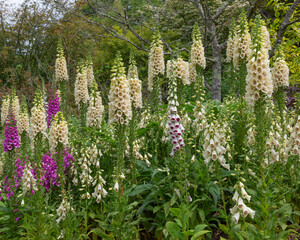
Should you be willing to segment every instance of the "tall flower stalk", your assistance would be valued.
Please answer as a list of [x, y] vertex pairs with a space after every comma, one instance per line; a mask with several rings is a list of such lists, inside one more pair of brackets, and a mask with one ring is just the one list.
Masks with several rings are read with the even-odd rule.
[[133, 178], [135, 178], [136, 173], [135, 168], [136, 170], [136, 163], [133, 151], [134, 151], [134, 147], [133, 144], [136, 139], [136, 130], [138, 109], [142, 108], [142, 97], [141, 86], [142, 88], [141, 80], [139, 80], [137, 67], [135, 62], [134, 55], [131, 53], [128, 70], [128, 73], [127, 77], [129, 82], [130, 92], [131, 101], [132, 113], [132, 118], [130, 121], [129, 133], [129, 137], [130, 159], [132, 167], [131, 169]]
[[7, 94], [2, 101], [1, 114], [1, 124], [4, 125], [5, 125], [7, 117], [9, 112], [10, 102], [10, 96], [11, 95]]
[[198, 23], [195, 23], [192, 37], [193, 43], [191, 49], [191, 61], [190, 68], [192, 69], [189, 71], [196, 74], [195, 82], [194, 83], [194, 87], [196, 94], [196, 100], [200, 100], [203, 90], [204, 84], [203, 71], [206, 67], [206, 61], [204, 53], [204, 48], [201, 40], [201, 36], [199, 28]]
[[236, 29], [234, 38], [233, 55], [233, 64], [235, 68], [239, 71], [237, 92], [239, 96], [245, 96], [245, 83], [246, 85], [245, 79], [247, 72], [246, 64], [251, 51], [250, 49], [251, 41], [251, 37], [249, 32], [248, 23], [248, 22], [245, 11], [242, 11], [239, 21], [239, 24]]
[[91, 96], [89, 103], [88, 110], [87, 108], [86, 124], [88, 127], [92, 127], [94, 126], [98, 128], [99, 130], [101, 127], [103, 111], [104, 113], [104, 107], [102, 104], [102, 99], [100, 95], [100, 91], [96, 91], [98, 87], [96, 82], [94, 81], [91, 85], [91, 92], [90, 96]]
[[[255, 137], [256, 155], [256, 159], [263, 167], [264, 163], [264, 157], [266, 142], [268, 135], [267, 129], [269, 127], [266, 121], [266, 98], [271, 97], [273, 90], [273, 86], [272, 82], [268, 56], [268, 51], [265, 47], [262, 33], [261, 28], [261, 23], [260, 16], [257, 16], [255, 20], [255, 24], [253, 32], [253, 40], [251, 48], [251, 52], [247, 66], [248, 73], [246, 79], [247, 83], [246, 90], [246, 100], [248, 104], [254, 108], [255, 119], [254, 124], [255, 124], [257, 133]], [[264, 171], [261, 167], [261, 173], [264, 181]]]
[[153, 103], [152, 106], [152, 110], [155, 111], [159, 108], [158, 107], [160, 99], [160, 79], [164, 74], [165, 68], [164, 57], [162, 41], [160, 39], [161, 37], [159, 32], [156, 32], [153, 38], [151, 45], [151, 49], [149, 55], [148, 76], [148, 90], [153, 93], [152, 94]]
[[57, 93], [54, 94], [56, 95], [50, 95], [49, 98], [47, 112], [47, 126], [49, 129], [52, 120], [56, 114], [56, 113], [60, 111], [60, 107], [59, 98]]
[[34, 159], [32, 163], [36, 163], [38, 165], [40, 164], [40, 160], [42, 155], [43, 155], [44, 151], [47, 147], [47, 143], [45, 140], [46, 136], [47, 138], [47, 133], [46, 112], [44, 106], [44, 102], [41, 90], [38, 88], [36, 91], [34, 101], [34, 105], [32, 109], [31, 108], [30, 130], [29, 134], [32, 146], [34, 150]]
[[122, 180], [124, 179], [124, 175], [122, 171], [124, 167], [125, 147], [126, 131], [126, 126], [132, 118], [132, 113], [130, 95], [130, 89], [128, 80], [126, 79], [125, 70], [120, 53], [118, 52], [116, 55], [112, 69], [111, 80], [111, 86], [109, 94], [109, 123], [116, 123], [117, 149], [117, 159], [115, 171], [115, 180], [114, 189], [117, 195], [117, 206], [118, 210], [117, 229], [117, 239], [122, 239], [122, 226], [124, 219], [124, 212], [122, 208], [123, 191], [123, 187]]
[[89, 98], [88, 87], [87, 82], [86, 67], [83, 63], [79, 63], [78, 67], [77, 68], [77, 74], [75, 83], [75, 87], [74, 92], [75, 102], [78, 107], [80, 111], [81, 122], [82, 126], [85, 126], [86, 122], [86, 113], [87, 105]]
[[29, 118], [27, 104], [25, 96], [23, 96], [22, 99], [21, 110], [20, 108], [19, 118], [17, 124], [19, 133], [21, 140], [21, 145], [23, 153], [26, 153], [24, 152], [28, 150], [27, 149], [29, 141]]
[[61, 38], [62, 37], [59, 37], [58, 42], [56, 59], [55, 66], [55, 79], [58, 84], [60, 90], [62, 94], [61, 95], [62, 99], [61, 100], [62, 107], [64, 112], [66, 111], [66, 107], [67, 95], [68, 94], [67, 89], [67, 83], [69, 78], [68, 75], [66, 60], [64, 54]]

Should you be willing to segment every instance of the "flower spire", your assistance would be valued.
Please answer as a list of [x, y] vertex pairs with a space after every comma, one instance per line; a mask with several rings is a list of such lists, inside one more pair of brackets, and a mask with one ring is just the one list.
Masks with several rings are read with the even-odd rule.
[[64, 53], [62, 45], [61, 37], [59, 36], [58, 42], [56, 59], [55, 66], [55, 78], [57, 82], [68, 81], [68, 74], [67, 69], [66, 60], [64, 56]]
[[117, 52], [115, 60], [111, 72], [112, 72], [111, 77], [111, 86], [108, 99], [109, 99], [109, 122], [117, 122], [122, 125], [132, 118], [132, 113], [130, 97], [130, 92], [129, 83], [126, 78], [124, 65], [121, 57], [120, 52]]
[[164, 57], [162, 41], [160, 39], [161, 37], [159, 32], [157, 31], [153, 37], [153, 38], [149, 55], [148, 75], [148, 90], [151, 91], [153, 90], [153, 84], [154, 86], [153, 80], [157, 75], [162, 74], [163, 76], [165, 70]]

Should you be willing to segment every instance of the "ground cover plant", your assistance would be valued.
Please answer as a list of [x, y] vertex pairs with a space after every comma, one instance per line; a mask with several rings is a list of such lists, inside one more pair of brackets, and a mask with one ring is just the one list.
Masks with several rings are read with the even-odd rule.
[[[70, 72], [62, 38], [58, 36], [53, 78], [47, 82], [41, 76], [37, 79], [34, 94], [29, 97], [14, 80], [2, 100], [1, 115], [0, 186], [0, 239], [151, 239], [220, 239], [279, 240], [300, 238], [299, 216], [300, 144], [299, 86], [289, 83], [290, 73], [283, 46], [277, 43], [273, 51], [271, 37], [265, 21], [258, 13], [249, 18], [243, 9], [238, 18], [232, 20], [224, 53], [226, 94], [220, 100], [207, 81], [214, 72], [207, 70], [210, 59], [206, 57], [206, 47], [198, 22], [194, 23], [188, 57], [180, 49], [179, 45], [168, 55], [165, 51], [165, 45], [158, 27], [153, 32], [148, 58], [143, 63], [147, 68], [147, 75], [142, 82], [139, 72], [138, 52], [132, 50], [125, 53], [120, 50], [114, 54], [107, 87], [99, 81], [92, 54], [77, 60], [74, 77]], [[212, 78], [212, 84], [219, 82]]]

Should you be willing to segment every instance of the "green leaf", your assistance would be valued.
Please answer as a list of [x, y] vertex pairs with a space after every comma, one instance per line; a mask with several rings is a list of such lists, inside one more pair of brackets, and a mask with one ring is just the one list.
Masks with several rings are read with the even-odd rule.
[[166, 227], [168, 231], [171, 236], [176, 238], [183, 239], [184, 237], [183, 233], [181, 232], [180, 227], [175, 223], [170, 221], [166, 223]]
[[204, 222], [205, 220], [205, 212], [201, 209], [198, 210], [198, 211], [201, 221]]
[[207, 227], [209, 225], [203, 224], [199, 224], [201, 225], [197, 225], [195, 228], [195, 232], [197, 232], [201, 231]]
[[169, 209], [170, 211], [175, 217], [180, 218], [181, 214], [181, 210], [178, 208], [171, 208]]
[[196, 240], [201, 236], [205, 234], [211, 232], [207, 230], [202, 230], [204, 231], [200, 231], [196, 233], [195, 233], [191, 239], [192, 240]]
[[224, 225], [220, 223], [218, 224], [220, 228], [225, 234], [229, 234], [229, 229]]
[[103, 231], [103, 230], [99, 228], [94, 228], [96, 229], [91, 230], [90, 234], [91, 233], [97, 234], [96, 235], [101, 237], [105, 239], [109, 239], [114, 240], [114, 236], [113, 235], [109, 235], [104, 232]]
[[142, 184], [144, 185], [139, 185], [128, 194], [128, 196], [135, 196], [147, 190], [149, 190], [155, 188], [155, 185], [151, 184]]

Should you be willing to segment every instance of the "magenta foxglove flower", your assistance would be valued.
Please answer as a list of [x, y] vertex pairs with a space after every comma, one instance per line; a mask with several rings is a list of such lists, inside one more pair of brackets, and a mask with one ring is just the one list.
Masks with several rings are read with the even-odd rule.
[[60, 111], [60, 107], [58, 94], [56, 93], [53, 97], [53, 95], [49, 97], [48, 107], [47, 112], [47, 125], [49, 129], [50, 123], [51, 125], [51, 120], [53, 119], [56, 114], [56, 113]]
[[20, 141], [18, 133], [18, 130], [16, 125], [16, 121], [13, 114], [11, 112], [8, 117], [7, 117], [5, 129], [5, 138], [3, 144], [3, 149], [6, 153], [7, 152], [20, 147]]

